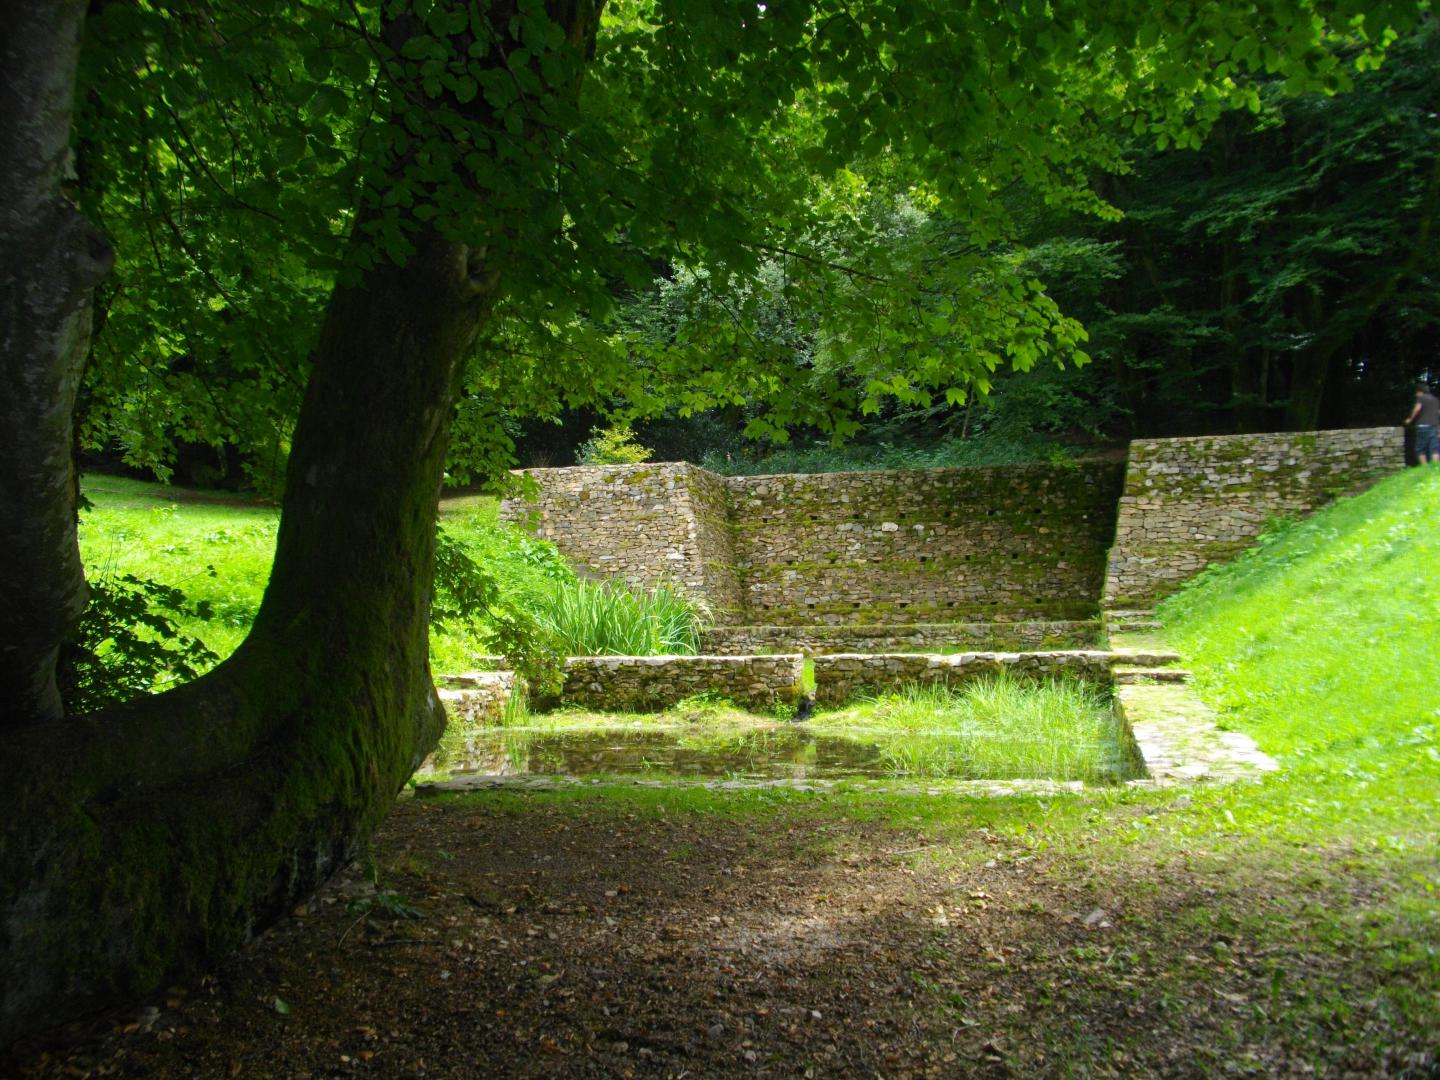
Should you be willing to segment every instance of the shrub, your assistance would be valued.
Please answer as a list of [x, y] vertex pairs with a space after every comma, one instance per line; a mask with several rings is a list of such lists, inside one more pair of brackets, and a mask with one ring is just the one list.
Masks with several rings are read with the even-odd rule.
[[590, 438], [578, 449], [577, 460], [580, 465], [638, 464], [649, 460], [653, 454], [651, 450], [638, 442], [630, 426], [626, 424], [601, 429], [597, 428], [592, 429]]

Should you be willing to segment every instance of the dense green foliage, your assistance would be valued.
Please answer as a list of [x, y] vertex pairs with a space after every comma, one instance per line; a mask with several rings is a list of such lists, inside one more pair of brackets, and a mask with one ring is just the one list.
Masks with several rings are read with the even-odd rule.
[[1051, 284], [1064, 310], [1085, 322], [1096, 366], [1086, 374], [1086, 395], [1110, 403], [1136, 433], [1292, 429], [1398, 422], [1415, 378], [1440, 375], [1433, 362], [1440, 333], [1440, 246], [1433, 241], [1440, 202], [1440, 144], [1434, 134], [1434, 106], [1440, 98], [1440, 30], [1433, 22], [1391, 48], [1384, 67], [1359, 74], [1349, 94], [1288, 96], [1274, 83], [1262, 86], [1257, 114], [1233, 113], [1214, 126], [1197, 154], [1133, 147], [1129, 173], [1104, 180], [1101, 191], [1126, 216], [1110, 224], [1039, 212], [1024, 231], [1036, 272]]
[[[1088, 184], [1093, 173], [1128, 169], [1131, 138], [1198, 147], [1225, 108], [1257, 107], [1267, 81], [1287, 93], [1344, 87], [1391, 23], [1414, 17], [1409, 4], [1169, 6], [1069, 3], [1042, 12], [993, 5], [808, 3], [742, 11], [722, 2], [613, 2], [588, 59], [566, 48], [542, 4], [522, 4], [502, 32], [464, 5], [424, 4], [399, 39], [373, 0], [336, 12], [277, 3], [180, 5], [98, 4], [87, 25], [78, 126], [78, 198], [115, 239], [120, 261], [101, 298], [102, 317], [81, 408], [81, 440], [162, 471], [200, 445], [216, 448], [196, 476], [244, 467], [266, 489], [278, 483], [324, 299], [338, 273], [408, 254], [415, 230], [435, 222], [503, 268], [504, 299], [474, 359], [458, 411], [452, 477], [493, 474], [510, 452], [518, 418], [589, 407], [645, 415], [742, 408], [751, 434], [779, 439], [792, 427], [846, 436], [872, 411], [956, 406], [1012, 368], [1084, 360], [1082, 329], [1049, 293], [1045, 271], [1018, 245], [1028, 217], [1007, 195], [1023, 190], [1028, 204], [1114, 216]], [[658, 307], [635, 307], [660, 266], [666, 275]], [[585, 69], [578, 103], [568, 92]]]
[[210, 613], [205, 601], [193, 606], [181, 589], [131, 574], [92, 578], [86, 610], [61, 651], [58, 679], [62, 699], [71, 713], [89, 713], [143, 694], [154, 692], [174, 682], [192, 679], [220, 659], [202, 642], [181, 632], [175, 620], [181, 617], [204, 623]]

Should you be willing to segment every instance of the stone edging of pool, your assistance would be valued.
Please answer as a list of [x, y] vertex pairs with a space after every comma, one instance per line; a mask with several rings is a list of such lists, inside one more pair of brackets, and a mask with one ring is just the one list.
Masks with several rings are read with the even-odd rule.
[[[1113, 691], [1118, 712], [1128, 728], [1144, 765], [1145, 775], [1120, 785], [1131, 788], [1152, 788], [1201, 782], [1231, 782], [1257, 779], [1279, 766], [1244, 733], [1221, 731], [1214, 713], [1188, 684], [1188, 673], [1172, 664], [1180, 658], [1148, 641], [1127, 646], [1122, 634], [1115, 634], [1106, 660], [1114, 675]], [[1006, 796], [1010, 795], [1053, 796], [1101, 789], [1081, 782], [1038, 779], [976, 780], [921, 784], [906, 780], [728, 779], [692, 780], [681, 778], [582, 777], [478, 774], [415, 786], [416, 796], [495, 790], [544, 791], [608, 784], [642, 787], [695, 787], [716, 790], [788, 789], [798, 791], [863, 790], [898, 794]], [[470, 684], [476, 688], [497, 676], [493, 674]], [[464, 698], [464, 692], [449, 691], [446, 697]], [[950, 657], [945, 667], [960, 658]], [[1094, 663], [1095, 652], [1085, 658]]]

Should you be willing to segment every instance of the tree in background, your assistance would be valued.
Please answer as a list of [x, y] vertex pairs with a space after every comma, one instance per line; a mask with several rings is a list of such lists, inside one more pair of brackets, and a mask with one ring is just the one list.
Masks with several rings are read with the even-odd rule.
[[1134, 151], [1129, 174], [1104, 179], [1100, 190], [1126, 216], [1110, 225], [1038, 212], [1025, 233], [1062, 308], [1088, 327], [1099, 380], [1108, 381], [1135, 434], [1180, 434], [1222, 430], [1254, 431], [1393, 422], [1415, 378], [1432, 370], [1440, 324], [1440, 251], [1434, 236], [1440, 204], [1440, 141], [1434, 113], [1440, 97], [1440, 31], [1432, 20], [1392, 47], [1382, 68], [1361, 72], [1350, 94], [1286, 96], [1278, 80], [1261, 86], [1257, 113], [1231, 113], [1214, 126], [1197, 154], [1144, 146]]
[[[425, 656], [436, 507], [457, 400], [531, 407], [670, 397], [688, 410], [766, 397], [755, 424], [843, 430], [864, 400], [754, 355], [715, 364], [695, 350], [673, 350], [660, 373], [601, 341], [616, 282], [645, 285], [656, 257], [706, 270], [713, 281], [754, 273], [764, 257], [813, 243], [845, 209], [817, 196], [814, 180], [888, 153], [969, 236], [988, 243], [1011, 226], [997, 193], [1022, 180], [1050, 204], [1104, 210], [1083, 182], [1093, 168], [1117, 165], [1122, 130], [1153, 130], [1194, 146], [1222, 110], [1248, 100], [1245, 71], [1274, 71], [1304, 85], [1340, 87], [1347, 79], [1333, 48], [1414, 16], [1409, 5], [1287, 3], [958, 5], [917, 0], [739, 6], [718, 0], [616, 3], [603, 28], [592, 0], [354, 3], [342, 14], [276, 0], [165, 5], [101, 4], [91, 28], [109, 50], [86, 78], [87, 109], [134, 106], [146, 153], [127, 170], [105, 163], [107, 120], [78, 144], [80, 164], [129, 188], [158, 166], [192, 199], [139, 207], [121, 242], [154, 241], [174, 223], [171, 268], [122, 300], [145, 308], [159, 288], [206, 306], [236, 322], [213, 362], [301, 386], [272, 577], [248, 638], [228, 660], [185, 687], [91, 715], [65, 717], [54, 685], [55, 652], [85, 593], [75, 542], [72, 418], [89, 326], [88, 295], [109, 269], [110, 249], [65, 197], [72, 98], [85, 3], [65, 0], [6, 13], [13, 64], [0, 74], [0, 273], [5, 274], [0, 362], [8, 388], [0, 453], [0, 520], [9, 559], [0, 582], [0, 699], [8, 702], [0, 751], [10, 810], [0, 833], [0, 1039], [93, 1001], [142, 990], [233, 948], [347, 861], [436, 737], [443, 719]], [[325, 278], [329, 289], [305, 365], [266, 355], [282, 338], [237, 357], [239, 340], [280, 317], [257, 284], [294, 266]], [[961, 355], [937, 363], [917, 352], [909, 367], [864, 394], [961, 391], [984, 367]], [[1018, 322], [1042, 328], [1015, 350], [1066, 349], [1042, 290], [1023, 281], [996, 294]], [[211, 330], [182, 322], [171, 357], [210, 362], [196, 346]], [[816, 252], [806, 265], [851, 279], [866, 265]]]

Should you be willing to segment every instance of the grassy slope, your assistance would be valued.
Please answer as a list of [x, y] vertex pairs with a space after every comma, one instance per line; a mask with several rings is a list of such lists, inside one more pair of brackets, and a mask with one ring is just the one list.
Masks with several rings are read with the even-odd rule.
[[[1220, 709], [1224, 724], [1250, 734], [1289, 769], [1292, 782], [1315, 786], [1317, 797], [1334, 788], [1364, 790], [1365, 816], [1405, 827], [1419, 808], [1436, 809], [1436, 780], [1440, 773], [1440, 619], [1440, 469], [1409, 471], [1305, 521], [1279, 531], [1242, 559], [1203, 578], [1160, 608], [1170, 639], [1191, 659], [1202, 694]], [[1303, 811], [1284, 823], [1293, 830], [1306, 815]]]
[[[223, 658], [241, 642], [259, 605], [269, 575], [278, 524], [278, 509], [224, 493], [198, 492], [118, 477], [95, 475], [85, 477], [81, 488], [93, 507], [80, 518], [81, 552], [91, 578], [128, 572], [182, 588], [191, 601], [210, 600], [215, 614], [210, 620], [178, 619], [183, 632], [202, 640]], [[446, 529], [473, 557], [496, 570], [509, 589], [543, 590], [543, 579], [517, 550], [515, 536], [499, 526], [497, 500], [473, 496], [446, 501], [441, 507]], [[436, 670], [465, 670], [470, 655], [481, 650], [477, 641], [459, 631], [431, 631], [432, 662]]]

